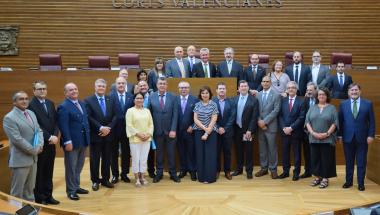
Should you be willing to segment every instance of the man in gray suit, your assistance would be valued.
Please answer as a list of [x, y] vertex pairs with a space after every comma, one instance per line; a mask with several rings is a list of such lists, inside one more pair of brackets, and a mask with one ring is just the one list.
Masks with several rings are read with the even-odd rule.
[[319, 51], [314, 51], [312, 55], [312, 60], [313, 64], [309, 66], [312, 73], [312, 80], [310, 80], [318, 86], [318, 88], [325, 87], [330, 77], [330, 70], [328, 66], [324, 65], [321, 64], [322, 57]]
[[183, 57], [184, 52], [182, 47], [179, 46], [174, 49], [175, 58], [172, 59], [167, 61], [165, 65], [165, 72], [167, 76], [167, 77], [174, 78], [187, 78], [191, 77], [190, 74], [190, 65], [188, 60], [184, 58]]
[[42, 131], [39, 126], [37, 119], [34, 113], [27, 109], [29, 102], [28, 96], [24, 91], [19, 91], [13, 95], [13, 109], [4, 117], [3, 126], [5, 132], [9, 140], [10, 145], [9, 160], [9, 167], [12, 173], [11, 178], [11, 188], [10, 195], [31, 201], [34, 201], [34, 190], [36, 177], [38, 154], [42, 152], [44, 140]]
[[157, 89], [159, 90], [151, 94], [149, 98], [149, 104], [148, 106], [151, 112], [153, 120], [154, 126], [154, 139], [157, 147], [156, 152], [156, 175], [154, 179], [153, 178], [153, 183], [157, 183], [162, 179], [163, 175], [164, 162], [165, 148], [166, 150], [169, 169], [170, 179], [176, 182], [180, 182], [180, 180], [177, 176], [176, 171], [175, 155], [176, 135], [177, 126], [178, 118], [178, 104], [176, 98], [176, 96], [168, 92], [167, 91], [167, 81], [164, 77], [160, 77], [157, 82]]
[[281, 96], [275, 92], [270, 88], [271, 84], [271, 80], [269, 76], [265, 76], [262, 80], [262, 84], [263, 90], [258, 93], [259, 109], [259, 116], [257, 124], [259, 128], [258, 133], [259, 149], [260, 159], [260, 163], [261, 169], [254, 176], [259, 177], [268, 174], [268, 169], [270, 170], [272, 179], [276, 179], [278, 175], [277, 174], [277, 167], [278, 159], [277, 150], [276, 135], [278, 126], [277, 119], [280, 109], [281, 100]]

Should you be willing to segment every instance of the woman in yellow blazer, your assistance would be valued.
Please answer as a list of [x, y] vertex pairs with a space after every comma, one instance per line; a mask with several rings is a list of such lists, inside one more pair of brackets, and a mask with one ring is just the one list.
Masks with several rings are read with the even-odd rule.
[[134, 94], [134, 102], [135, 106], [127, 110], [126, 117], [126, 128], [127, 136], [129, 139], [130, 145], [130, 149], [132, 160], [132, 172], [134, 173], [136, 181], [135, 185], [138, 187], [148, 184], [148, 182], [145, 178], [144, 175], [147, 169], [147, 163], [148, 155], [153, 134], [153, 122], [151, 114], [148, 109], [143, 107], [144, 97], [141, 93]]

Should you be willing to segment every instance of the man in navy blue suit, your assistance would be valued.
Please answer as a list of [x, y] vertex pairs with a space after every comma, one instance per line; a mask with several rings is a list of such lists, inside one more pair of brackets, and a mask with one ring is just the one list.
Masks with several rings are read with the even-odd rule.
[[113, 176], [110, 182], [114, 184], [118, 182], [119, 174], [119, 146], [121, 150], [121, 180], [129, 184], [130, 180], [127, 175], [128, 175], [130, 166], [130, 156], [129, 139], [127, 138], [126, 129], [125, 115], [128, 109], [133, 106], [133, 95], [125, 90], [126, 86], [126, 80], [122, 77], [117, 77], [115, 83], [116, 90], [109, 95], [114, 102], [115, 107], [115, 114], [117, 117], [117, 121], [113, 129], [114, 135], [114, 139], [111, 145], [111, 166], [112, 176]]
[[257, 54], [252, 54], [250, 57], [250, 65], [244, 70], [242, 79], [246, 80], [248, 82], [250, 90], [249, 90], [252, 95], [256, 95], [258, 92], [262, 90], [262, 85], [261, 85], [263, 77], [266, 75], [266, 69], [259, 65], [259, 55]]
[[287, 87], [288, 97], [283, 98], [281, 102], [281, 107], [279, 115], [279, 128], [281, 129], [282, 147], [282, 156], [283, 172], [278, 178], [284, 178], [289, 176], [290, 166], [290, 149], [292, 148], [294, 156], [293, 155], [294, 164], [293, 177], [292, 181], [298, 181], [301, 167], [301, 141], [303, 137], [303, 128], [305, 117], [305, 112], [302, 98], [296, 96], [297, 90], [298, 85], [293, 81], [289, 81]]
[[223, 152], [224, 164], [224, 170], [225, 176], [228, 180], [232, 180], [231, 169], [231, 150], [233, 142], [234, 132], [234, 126], [233, 128], [236, 113], [233, 101], [227, 97], [227, 93], [226, 84], [222, 82], [217, 84], [216, 94], [217, 92], [217, 97], [213, 98], [213, 100], [217, 105], [219, 112], [217, 122], [218, 133], [217, 156], [217, 174], [218, 176], [221, 169], [221, 155]]
[[194, 140], [192, 128], [193, 122], [194, 124], [193, 111], [194, 107], [198, 100], [197, 98], [189, 94], [190, 92], [190, 83], [183, 81], [178, 84], [180, 96], [177, 96], [178, 112], [177, 147], [179, 153], [180, 161], [180, 172], [178, 177], [182, 178], [186, 176], [187, 172], [190, 172], [191, 180], [195, 181], [197, 180], [196, 173], [196, 166], [195, 155]]
[[58, 123], [61, 133], [61, 144], [64, 150], [65, 175], [66, 185], [66, 192], [69, 199], [74, 200], [79, 200], [79, 196], [76, 194], [89, 194], [88, 190], [80, 188], [80, 174], [84, 165], [86, 148], [90, 143], [90, 131], [87, 112], [84, 103], [78, 99], [79, 93], [77, 86], [73, 83], [67, 83], [64, 88], [64, 93], [66, 97], [62, 104], [60, 104], [57, 111], [58, 113]]
[[167, 81], [164, 77], [160, 77], [157, 82], [157, 89], [159, 90], [151, 94], [149, 98], [149, 104], [148, 106], [151, 112], [153, 120], [154, 126], [154, 139], [157, 147], [156, 152], [156, 176], [153, 180], [153, 183], [157, 183], [163, 178], [163, 174], [165, 149], [166, 149], [169, 169], [170, 179], [177, 183], [181, 181], [176, 174], [175, 151], [176, 139], [177, 135], [176, 133], [177, 129], [178, 117], [178, 107], [176, 97], [172, 94], [167, 91]]
[[297, 95], [302, 96], [306, 94], [307, 83], [312, 80], [312, 77], [310, 67], [302, 63], [302, 55], [299, 51], [295, 51], [293, 54], [293, 64], [291, 64], [285, 68], [285, 72], [289, 77], [291, 81], [295, 81], [298, 85], [298, 88]]
[[336, 75], [330, 77], [329, 81], [326, 86], [328, 87], [332, 94], [332, 98], [341, 99], [347, 99], [348, 97], [348, 93], [347, 95], [348, 90], [348, 86], [353, 83], [352, 78], [351, 76], [345, 73], [345, 66], [344, 62], [338, 62], [336, 68]]
[[[110, 152], [113, 139], [113, 133], [112, 128], [115, 126], [117, 118], [114, 112], [114, 101], [109, 96], [105, 95], [107, 85], [105, 79], [97, 79], [95, 82], [95, 94], [90, 96], [85, 99], [86, 110], [87, 110], [90, 127], [90, 171], [93, 191], [97, 191], [100, 184], [108, 188], [112, 188], [115, 186], [109, 181], [110, 177]], [[100, 160], [101, 162], [101, 178], [99, 178], [99, 172]]]
[[243, 67], [239, 61], [234, 60], [234, 49], [230, 47], [226, 48], [225, 48], [224, 52], [225, 60], [222, 61], [218, 64], [217, 69], [219, 77], [236, 77], [237, 79], [237, 83], [241, 80], [243, 79]]
[[361, 98], [361, 89], [359, 85], [355, 83], [350, 84], [348, 87], [348, 94], [350, 98], [344, 101], [340, 104], [339, 118], [340, 124], [340, 128], [339, 130], [342, 137], [346, 164], [346, 181], [343, 186], [343, 188], [350, 188], [353, 184], [353, 177], [355, 161], [356, 159], [357, 169], [357, 178], [359, 191], [365, 191], [364, 181], [366, 173], [366, 169], [368, 145], [373, 142], [375, 134], [375, 120], [372, 101]]

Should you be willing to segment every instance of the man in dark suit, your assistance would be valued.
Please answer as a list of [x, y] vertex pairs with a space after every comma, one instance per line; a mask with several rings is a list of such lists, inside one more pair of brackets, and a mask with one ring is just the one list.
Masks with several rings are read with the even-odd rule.
[[[97, 79], [95, 82], [95, 95], [90, 96], [85, 99], [86, 110], [87, 110], [90, 127], [90, 171], [93, 191], [98, 191], [100, 183], [107, 188], [114, 188], [113, 184], [109, 182], [110, 174], [110, 153], [113, 136], [113, 131], [110, 130], [116, 125], [117, 118], [114, 112], [115, 105], [113, 100], [109, 96], [105, 95], [106, 89], [106, 81], [103, 79]], [[100, 160], [101, 162], [101, 180], [99, 177], [99, 172]]]
[[304, 110], [303, 99], [296, 95], [297, 91], [297, 85], [295, 81], [290, 81], [287, 85], [287, 89], [288, 97], [283, 97], [281, 103], [281, 107], [279, 115], [279, 128], [281, 129], [282, 149], [282, 155], [283, 173], [278, 177], [282, 179], [288, 177], [289, 177], [290, 165], [290, 149], [292, 148], [294, 156], [293, 155], [294, 165], [293, 176], [292, 180], [295, 181], [299, 180], [299, 176], [301, 167], [301, 141], [304, 134], [303, 127], [306, 114]]
[[226, 84], [222, 82], [217, 84], [216, 94], [217, 92], [217, 97], [213, 98], [213, 100], [217, 105], [219, 113], [218, 118], [216, 124], [218, 129], [217, 160], [217, 174], [218, 176], [221, 169], [221, 155], [223, 152], [224, 164], [224, 170], [225, 176], [228, 180], [232, 180], [231, 171], [231, 150], [233, 142], [234, 132], [234, 125], [236, 113], [233, 101], [226, 96], [227, 94]]
[[299, 51], [295, 51], [293, 54], [293, 64], [290, 65], [285, 68], [285, 72], [289, 77], [291, 81], [295, 81], [298, 85], [298, 89], [297, 94], [299, 96], [304, 96], [306, 92], [307, 83], [312, 80], [311, 79], [311, 74], [310, 67], [302, 63], [302, 55]]
[[225, 60], [222, 61], [218, 64], [217, 69], [219, 77], [236, 77], [237, 79], [237, 84], [243, 77], [243, 67], [239, 61], [234, 60], [234, 49], [230, 47], [229, 47], [224, 50], [224, 52]]
[[114, 138], [111, 145], [111, 166], [112, 176], [111, 183], [115, 184], [118, 182], [119, 174], [119, 147], [121, 150], [121, 180], [129, 184], [130, 180], [127, 175], [128, 175], [130, 166], [130, 155], [129, 140], [126, 133], [126, 126], [125, 115], [128, 109], [133, 106], [133, 96], [131, 93], [125, 92], [126, 80], [122, 77], [118, 77], [115, 82], [116, 88], [116, 92], [111, 92], [110, 97], [114, 102], [115, 115], [117, 116], [117, 121], [112, 129], [113, 130]]
[[344, 62], [338, 62], [336, 68], [336, 75], [332, 76], [329, 81], [327, 85], [332, 94], [332, 98], [339, 99], [347, 99], [348, 97], [348, 86], [353, 83], [352, 77], [344, 72], [345, 70], [345, 66]]
[[188, 45], [187, 52], [187, 57], [186, 59], [188, 60], [190, 68], [190, 77], [194, 76], [192, 75], [193, 71], [193, 66], [197, 63], [201, 61], [200, 59], [195, 56], [196, 52], [196, 47], [194, 45], [190, 45], [189, 47]]
[[311, 81], [317, 85], [319, 87], [317, 88], [325, 87], [327, 84], [329, 80], [330, 76], [330, 70], [328, 66], [326, 65], [321, 64], [322, 57], [319, 51], [314, 51], [312, 55], [312, 60], [313, 64], [311, 66], [310, 64], [311, 78], [310, 82]]
[[176, 172], [175, 154], [176, 136], [177, 127], [178, 119], [178, 106], [177, 101], [175, 96], [167, 91], [167, 80], [162, 77], [158, 79], [157, 85], [158, 91], [151, 94], [149, 98], [149, 105], [148, 105], [152, 115], [154, 126], [154, 139], [157, 147], [156, 152], [156, 176], [153, 181], [155, 183], [159, 182], [163, 176], [164, 160], [165, 148], [166, 150], [169, 169], [170, 179], [176, 182], [180, 182], [180, 178], [177, 177]]
[[187, 78], [191, 77], [190, 70], [190, 65], [187, 59], [183, 57], [184, 52], [182, 47], [178, 46], [179, 47], [175, 47], [174, 52], [175, 58], [172, 59], [167, 61], [165, 65], [165, 72], [167, 77], [174, 78]]
[[36, 202], [42, 204], [51, 204], [55, 205], [59, 204], [59, 201], [55, 200], [52, 195], [53, 187], [53, 176], [54, 164], [56, 152], [56, 145], [58, 142], [58, 135], [59, 131], [57, 123], [57, 114], [54, 103], [50, 100], [46, 98], [47, 94], [47, 84], [43, 81], [37, 81], [33, 83], [33, 90], [34, 96], [29, 105], [28, 109], [34, 112], [36, 116], [41, 129], [43, 132], [44, 145], [43, 150], [38, 156], [37, 168], [36, 183], [34, 191], [35, 199]]
[[346, 181], [343, 186], [343, 188], [350, 188], [353, 184], [353, 177], [355, 161], [356, 159], [357, 169], [357, 178], [359, 191], [364, 191], [365, 189], [364, 181], [366, 173], [366, 169], [368, 146], [373, 142], [375, 135], [375, 117], [372, 102], [361, 97], [361, 89], [359, 85], [355, 83], [348, 86], [348, 92], [350, 99], [343, 101], [340, 105], [339, 118], [340, 124], [339, 129], [343, 142], [344, 151], [346, 163]]
[[252, 54], [250, 58], [250, 65], [244, 70], [243, 75], [243, 79], [247, 81], [249, 85], [251, 95], [256, 95], [258, 92], [262, 90], [262, 84], [261, 86], [262, 79], [266, 74], [266, 72], [264, 68], [259, 65], [259, 56], [256, 54]]
[[244, 80], [239, 81], [239, 90], [240, 95], [234, 97], [234, 108], [236, 112], [235, 129], [235, 133], [236, 155], [237, 165], [236, 169], [232, 174], [232, 176], [236, 176], [242, 174], [244, 163], [247, 174], [247, 179], [252, 179], [253, 177], [252, 173], [253, 169], [253, 135], [257, 130], [257, 122], [259, 110], [258, 107], [258, 102], [256, 98], [248, 93], [249, 89], [248, 83]]
[[177, 96], [178, 114], [177, 142], [177, 146], [178, 152], [180, 159], [180, 172], [178, 177], [182, 178], [186, 176], [187, 172], [190, 172], [191, 180], [196, 181], [196, 168], [194, 139], [193, 135], [192, 126], [194, 122], [193, 111], [195, 105], [198, 101], [198, 99], [190, 94], [190, 84], [187, 82], [181, 81], [178, 86], [179, 90], [179, 96]]
[[86, 148], [90, 143], [90, 131], [87, 112], [84, 103], [78, 99], [79, 93], [77, 86], [73, 83], [67, 83], [64, 88], [64, 92], [66, 99], [59, 105], [57, 110], [58, 114], [58, 123], [61, 133], [61, 144], [64, 150], [65, 175], [66, 185], [66, 192], [70, 200], [78, 200], [81, 198], [76, 194], [89, 194], [88, 190], [80, 188], [80, 174], [84, 165]]
[[[302, 142], [301, 146], [303, 151], [304, 161], [304, 167], [305, 171], [301, 176], [300, 174], [300, 178], [307, 178], [312, 176], [311, 171], [311, 159], [309, 137], [309, 133], [308, 133], [306, 128], [305, 127], [303, 134]], [[305, 97], [304, 102], [303, 101], [304, 106], [305, 116], [308, 111], [310, 107], [316, 104], [317, 90], [317, 86], [314, 82], [310, 82], [307, 84], [307, 88]]]
[[216, 66], [213, 63], [209, 62], [209, 49], [207, 48], [203, 48], [200, 50], [200, 54], [201, 62], [195, 64], [193, 70], [193, 77], [207, 78], [218, 77], [217, 70]]
[[[125, 92], [127, 92], [133, 94], [134, 94], [134, 90], [135, 86], [134, 84], [128, 83], [128, 73], [127, 68], [124, 68], [120, 70], [118, 78], [119, 77], [123, 77], [126, 81], [125, 88]], [[111, 86], [111, 87], [110, 93], [114, 93], [118, 90], [115, 88], [117, 88], [115, 83], [114, 82]]]

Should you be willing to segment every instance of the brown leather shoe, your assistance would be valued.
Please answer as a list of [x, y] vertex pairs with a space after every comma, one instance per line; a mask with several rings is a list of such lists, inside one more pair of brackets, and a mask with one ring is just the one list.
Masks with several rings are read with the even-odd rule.
[[268, 170], [261, 169], [261, 170], [256, 173], [255, 176], [256, 177], [260, 177], [265, 175], [268, 174]]
[[230, 172], [226, 172], [225, 175], [225, 176], [228, 180], [232, 180], [232, 176], [231, 176]]
[[278, 177], [277, 171], [271, 171], [271, 178], [273, 179], [277, 179]]

